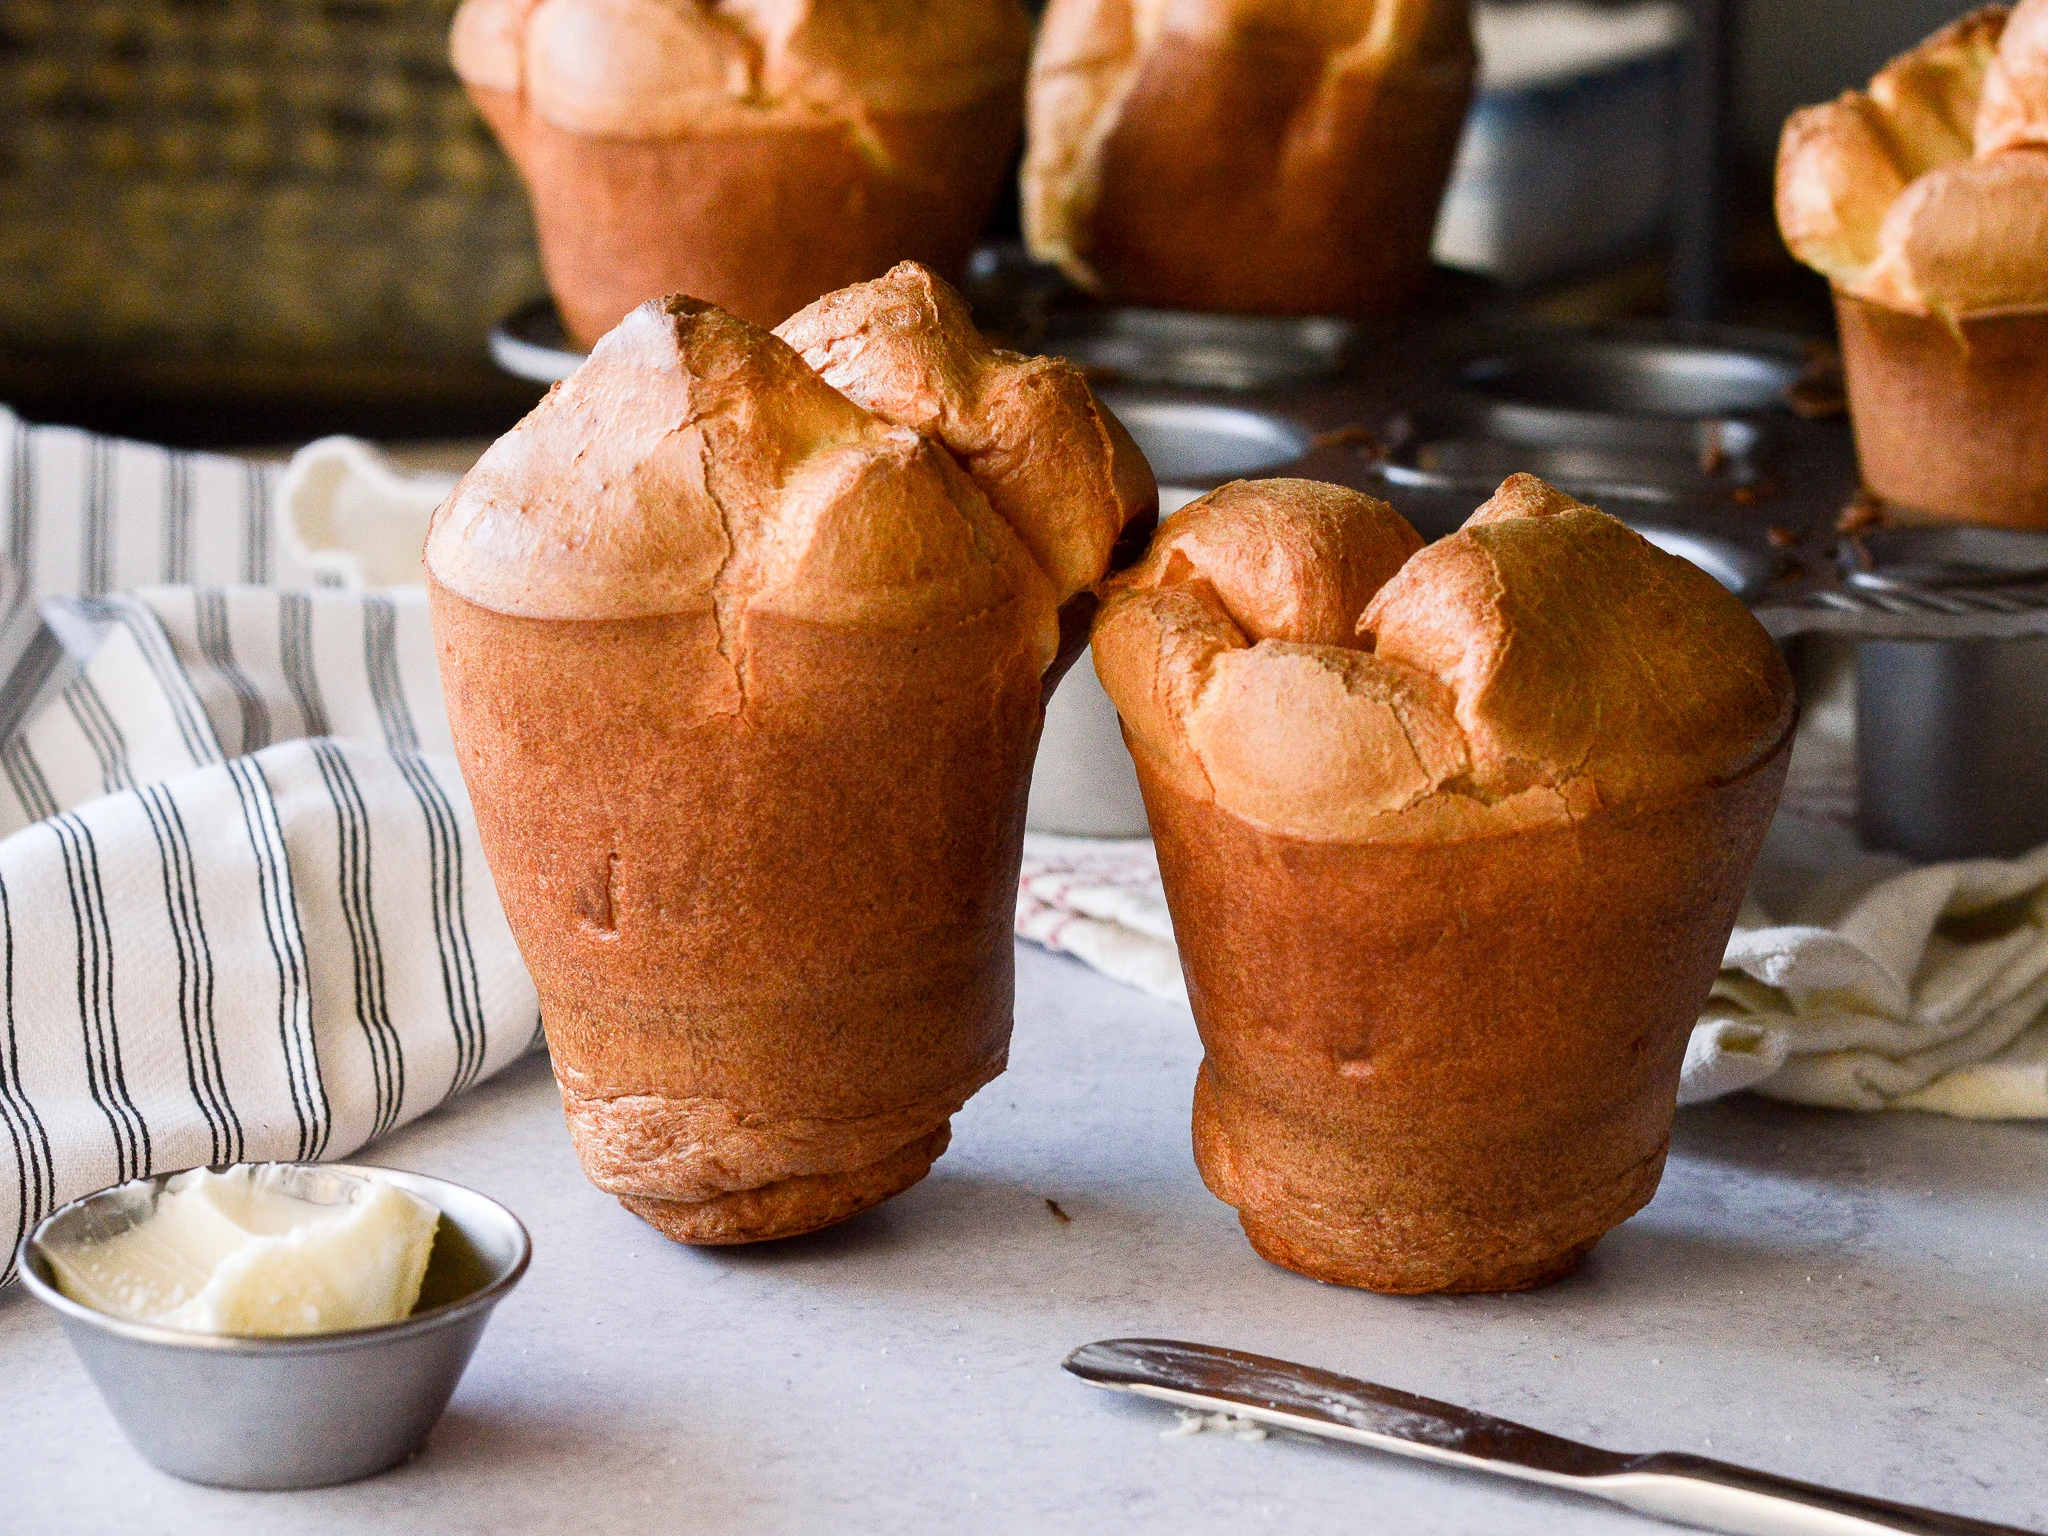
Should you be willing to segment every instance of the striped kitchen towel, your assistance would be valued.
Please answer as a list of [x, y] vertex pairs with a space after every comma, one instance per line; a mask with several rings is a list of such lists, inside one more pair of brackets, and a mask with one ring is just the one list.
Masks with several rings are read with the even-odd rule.
[[[423, 597], [212, 584], [301, 578], [271, 545], [271, 469], [23, 425], [0, 412], [7, 591], [0, 647], [10, 666], [0, 697], [0, 1232], [9, 1280], [18, 1238], [56, 1203], [149, 1172], [242, 1159], [340, 1157], [519, 1058], [537, 1041], [538, 1004], [499, 908], [452, 755]], [[95, 595], [168, 576], [190, 583]]]
[[0, 473], [5, 519], [5, 601], [0, 606], [0, 623], [16, 622], [36, 597], [102, 593], [153, 584], [307, 584], [304, 572], [276, 547], [273, 504], [281, 467], [226, 456], [178, 451], [62, 427], [31, 427], [0, 406], [0, 441], [6, 445]]

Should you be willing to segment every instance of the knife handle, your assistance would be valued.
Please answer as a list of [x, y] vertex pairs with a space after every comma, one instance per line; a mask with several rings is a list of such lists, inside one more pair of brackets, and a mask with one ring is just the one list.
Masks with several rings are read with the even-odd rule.
[[1633, 1459], [1621, 1472], [1587, 1479], [1581, 1486], [1603, 1498], [1664, 1519], [1751, 1536], [2039, 1536], [2011, 1527], [1830, 1489], [1751, 1469], [1683, 1453], [1659, 1453]]

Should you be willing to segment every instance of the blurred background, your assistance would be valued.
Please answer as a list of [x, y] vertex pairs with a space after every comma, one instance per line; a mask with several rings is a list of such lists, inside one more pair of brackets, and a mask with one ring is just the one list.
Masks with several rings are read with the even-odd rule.
[[[493, 368], [484, 347], [490, 324], [543, 290], [522, 187], [457, 86], [445, 54], [453, 0], [0, 0], [0, 98], [14, 104], [0, 125], [0, 399], [28, 416], [190, 446], [259, 446], [346, 430], [389, 440], [487, 435], [510, 425], [537, 393]], [[1863, 82], [1880, 63], [1968, 7], [1936, 0], [1505, 0], [1480, 6], [1486, 75], [1437, 236], [1438, 260], [1481, 275], [1488, 301], [1558, 322], [1672, 313], [1823, 335], [1831, 325], [1823, 283], [1784, 254], [1770, 212], [1770, 165], [1785, 114]], [[1014, 200], [997, 213], [990, 235], [1015, 234]]]

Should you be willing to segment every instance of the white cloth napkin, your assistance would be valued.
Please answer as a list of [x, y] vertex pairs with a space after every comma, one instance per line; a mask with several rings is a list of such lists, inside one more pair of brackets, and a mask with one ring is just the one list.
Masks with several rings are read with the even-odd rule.
[[[1853, 1109], [1917, 1108], [1973, 1118], [2048, 1118], [2048, 848], [2023, 859], [1910, 868], [1901, 860], [1860, 855], [1844, 829], [1782, 816], [1772, 834], [1708, 1007], [1692, 1034], [1681, 1077], [1680, 1102], [1700, 1102], [1745, 1089], [1801, 1103]], [[1019, 936], [1081, 960], [1111, 977], [1159, 997], [1186, 1000], [1150, 840], [1091, 842], [1033, 835], [1026, 838], [1017, 922]], [[1779, 918], [1764, 902], [1797, 893]]]
[[2016, 860], [1980, 860], [1913, 868], [1900, 858], [1860, 854], [1846, 828], [1779, 818], [1705, 1015], [1693, 1034], [1686, 1065], [1686, 1096], [1701, 1100], [1748, 1086], [1777, 1099], [1844, 1108], [1918, 1107], [1973, 1118], [2048, 1118], [2048, 847]]
[[404, 473], [375, 445], [349, 436], [330, 436], [305, 445], [292, 457], [277, 485], [278, 522], [283, 550], [311, 574], [314, 584], [349, 589], [421, 584], [424, 580], [423, 547], [432, 513], [458, 481], [456, 475]]
[[[8, 1268], [20, 1235], [54, 1205], [121, 1179], [200, 1163], [342, 1156], [510, 1063], [537, 1041], [538, 1004], [499, 908], [453, 759], [421, 595], [313, 592], [225, 584], [307, 578], [273, 535], [274, 469], [24, 425], [0, 410], [0, 507], [7, 531], [0, 650], [11, 670], [0, 740], [0, 1227]], [[142, 589], [126, 596], [44, 599], [53, 593], [99, 593], [122, 583]]]

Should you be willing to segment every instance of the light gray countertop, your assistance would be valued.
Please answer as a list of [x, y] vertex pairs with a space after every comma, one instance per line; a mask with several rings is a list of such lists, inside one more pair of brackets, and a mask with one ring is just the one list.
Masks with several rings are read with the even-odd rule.
[[1191, 1165], [1187, 1116], [1198, 1047], [1188, 1014], [1021, 946], [1013, 1066], [956, 1118], [953, 1148], [921, 1186], [837, 1230], [764, 1249], [694, 1251], [671, 1245], [581, 1179], [544, 1063], [535, 1059], [361, 1156], [477, 1186], [513, 1206], [533, 1231], [533, 1270], [498, 1313], [447, 1415], [420, 1459], [361, 1485], [302, 1494], [243, 1494], [188, 1487], [150, 1470], [123, 1442], [50, 1316], [17, 1289], [0, 1297], [0, 1531], [162, 1533], [378, 1530], [604, 1532], [1608, 1532], [1667, 1529], [1587, 1502], [1293, 1438], [1167, 1437], [1169, 1410], [1085, 1388], [1057, 1368], [1067, 1350], [1093, 1338], [1137, 1334], [1192, 1338], [1320, 1364], [1617, 1448], [1694, 1450], [1848, 1488], [2027, 1526], [2048, 1527], [2048, 1127], [1813, 1112], [1747, 1099], [1682, 1112], [1661, 1195], [1560, 1286], [1520, 1296], [1398, 1299], [1321, 1286], [1258, 1260]]

